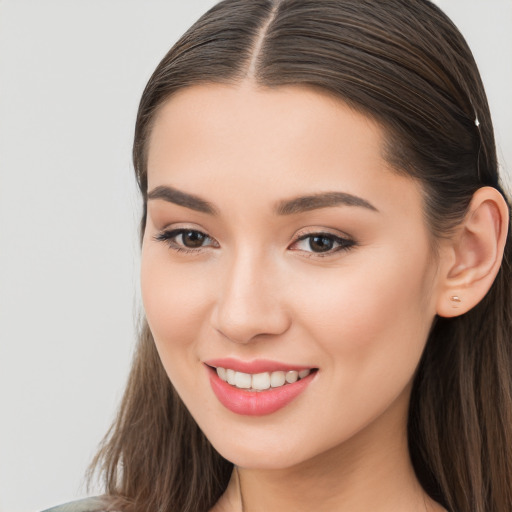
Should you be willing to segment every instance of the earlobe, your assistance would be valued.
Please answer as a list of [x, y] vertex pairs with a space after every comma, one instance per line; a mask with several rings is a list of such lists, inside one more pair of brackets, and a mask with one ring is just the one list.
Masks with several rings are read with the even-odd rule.
[[441, 283], [437, 307], [437, 315], [445, 317], [451, 317], [458, 316], [470, 310], [480, 302], [490, 289], [500, 268], [505, 244], [508, 231], [509, 213], [507, 205], [501, 194], [496, 189], [489, 187], [482, 187], [473, 196], [466, 216], [460, 227], [445, 249], [445, 257], [442, 263]]

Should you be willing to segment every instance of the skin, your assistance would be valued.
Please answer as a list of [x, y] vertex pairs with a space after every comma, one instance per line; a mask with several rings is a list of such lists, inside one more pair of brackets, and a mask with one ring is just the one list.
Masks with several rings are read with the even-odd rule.
[[[215, 208], [216, 214], [202, 212], [161, 199], [150, 199], [142, 255], [142, 294], [147, 318], [166, 372], [196, 421], [218, 452], [238, 466], [239, 482], [236, 473], [214, 511], [241, 511], [239, 486], [243, 495], [244, 511], [407, 511], [444, 510], [425, 495], [414, 475], [407, 448], [406, 419], [412, 380], [442, 295], [446, 294], [445, 267], [453, 263], [453, 251], [433, 257], [430, 232], [424, 221], [422, 191], [416, 182], [391, 170], [382, 155], [384, 134], [378, 125], [331, 96], [300, 87], [259, 88], [250, 82], [234, 86], [211, 84], [189, 87], [178, 92], [160, 110], [151, 135], [148, 160], [149, 192], [163, 185], [200, 197]], [[232, 357], [246, 361], [263, 358], [319, 369], [314, 379], [302, 394], [281, 410], [265, 416], [242, 416], [225, 409], [213, 394], [203, 362], [218, 357]], [[275, 204], [295, 197], [333, 191], [347, 193], [363, 199], [374, 207], [338, 205], [287, 215], [275, 213]], [[164, 231], [185, 227], [208, 235], [203, 246], [186, 252], [176, 250], [184, 239], [157, 240]], [[319, 254], [302, 235], [326, 233], [354, 242], [348, 248]]]

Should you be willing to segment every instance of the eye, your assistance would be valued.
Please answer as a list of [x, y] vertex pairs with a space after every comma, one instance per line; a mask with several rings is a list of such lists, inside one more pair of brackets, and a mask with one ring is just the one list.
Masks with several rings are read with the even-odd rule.
[[186, 228], [179, 228], [161, 232], [154, 237], [157, 241], [167, 242], [170, 248], [179, 251], [196, 251], [208, 246], [218, 247], [217, 242], [206, 234], [200, 231]]
[[355, 241], [347, 238], [343, 238], [330, 233], [309, 233], [299, 237], [297, 241], [292, 244], [291, 249], [324, 255], [332, 254], [341, 250], [347, 250], [355, 245]]

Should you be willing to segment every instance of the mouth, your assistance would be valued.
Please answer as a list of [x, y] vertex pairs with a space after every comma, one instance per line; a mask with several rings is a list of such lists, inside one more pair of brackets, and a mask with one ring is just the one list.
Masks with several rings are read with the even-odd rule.
[[[230, 411], [240, 415], [259, 416], [273, 413], [283, 408], [303, 393], [316, 376], [319, 368], [292, 367], [259, 361], [254, 363], [242, 363], [238, 361], [224, 360], [220, 363], [205, 362], [205, 366], [208, 371], [211, 387], [215, 395], [221, 404]], [[262, 371], [265, 365], [269, 371]], [[254, 373], [248, 371], [254, 368]]]
[[282, 387], [296, 382], [305, 378], [317, 369], [313, 368], [300, 370], [281, 370], [269, 372], [263, 372], [254, 374], [236, 371], [230, 368], [219, 367], [210, 367], [216, 371], [218, 377], [223, 381], [234, 387], [252, 392], [259, 392]]

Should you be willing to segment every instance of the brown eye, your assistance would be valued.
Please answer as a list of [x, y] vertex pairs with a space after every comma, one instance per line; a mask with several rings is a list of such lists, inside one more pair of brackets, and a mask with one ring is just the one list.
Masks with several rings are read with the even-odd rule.
[[202, 246], [208, 237], [204, 234], [198, 231], [189, 230], [191, 231], [184, 231], [181, 235], [183, 245], [188, 248], [198, 248]]
[[334, 246], [335, 242], [332, 237], [330, 237], [323, 235], [318, 236], [317, 235], [309, 237], [309, 243], [310, 249], [314, 252], [323, 252], [331, 250]]
[[186, 229], [181, 228], [162, 232], [154, 237], [158, 241], [165, 242], [172, 249], [179, 251], [196, 251], [203, 248], [211, 246], [214, 247], [218, 247], [218, 243], [208, 235], [198, 230]]
[[291, 247], [293, 250], [298, 250], [312, 254], [325, 255], [332, 254], [342, 250], [347, 250], [356, 245], [355, 241], [348, 238], [344, 238], [328, 233], [311, 233], [300, 237]]

